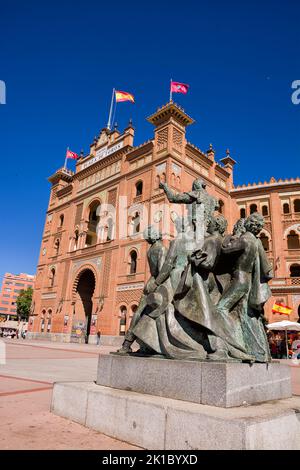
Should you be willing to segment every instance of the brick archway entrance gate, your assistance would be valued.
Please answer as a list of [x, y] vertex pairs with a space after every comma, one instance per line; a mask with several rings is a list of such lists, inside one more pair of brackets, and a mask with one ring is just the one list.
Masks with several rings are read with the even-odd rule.
[[95, 275], [91, 269], [85, 269], [79, 273], [75, 280], [73, 291], [75, 295], [74, 316], [71, 337], [71, 342], [84, 342], [88, 343], [91, 328], [91, 324], [93, 307], [93, 298], [96, 282]]

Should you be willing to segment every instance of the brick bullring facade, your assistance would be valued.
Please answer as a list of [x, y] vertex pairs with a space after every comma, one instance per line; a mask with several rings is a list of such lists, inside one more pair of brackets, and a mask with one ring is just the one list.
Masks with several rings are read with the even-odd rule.
[[130, 123], [123, 133], [105, 128], [94, 141], [87, 156], [81, 155], [76, 164], [75, 173], [63, 168], [58, 170], [49, 178], [51, 190], [37, 270], [34, 295], [29, 325], [28, 338], [49, 338], [53, 340], [95, 343], [98, 329], [104, 335], [118, 335], [124, 333], [138, 304], [145, 280], [149, 277], [146, 254], [147, 246], [141, 235], [144, 227], [152, 223], [161, 229], [166, 243], [174, 235], [173, 212], [179, 213], [181, 206], [168, 204], [164, 193], [159, 187], [159, 181], [166, 181], [174, 191], [189, 191], [196, 176], [206, 180], [208, 192], [218, 198], [221, 212], [228, 219], [230, 229], [239, 216], [246, 216], [257, 209], [264, 215], [266, 223], [262, 235], [262, 241], [274, 268], [275, 278], [272, 282], [273, 297], [267, 304], [266, 315], [270, 321], [282, 319], [279, 315], [272, 315], [271, 308], [275, 299], [294, 308], [290, 319], [297, 321], [300, 311], [300, 179], [276, 181], [272, 178], [269, 182], [234, 187], [233, 178], [234, 161], [228, 151], [218, 164], [215, 160], [215, 152], [211, 145], [205, 153], [186, 140], [186, 127], [194, 122], [179, 106], [171, 101], [147, 119], [154, 125], [154, 137], [138, 147], [134, 147], [134, 129]]

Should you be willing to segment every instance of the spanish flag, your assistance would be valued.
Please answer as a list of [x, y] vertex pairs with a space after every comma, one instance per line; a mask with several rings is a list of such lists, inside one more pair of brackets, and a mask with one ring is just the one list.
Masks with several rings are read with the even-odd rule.
[[119, 102], [130, 101], [134, 103], [134, 96], [131, 94], [127, 92], [119, 91], [116, 90], [115, 93], [116, 102]]
[[275, 303], [272, 308], [272, 312], [282, 314], [289, 315], [291, 314], [293, 309], [287, 306], [280, 303]]

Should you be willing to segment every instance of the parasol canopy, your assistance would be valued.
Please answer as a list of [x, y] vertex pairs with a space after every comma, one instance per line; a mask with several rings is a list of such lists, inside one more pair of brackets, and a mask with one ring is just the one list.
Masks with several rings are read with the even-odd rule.
[[300, 331], [300, 323], [288, 321], [289, 320], [285, 320], [280, 322], [276, 322], [266, 325], [266, 327], [270, 330], [274, 330], [285, 331], [289, 330], [290, 331]]

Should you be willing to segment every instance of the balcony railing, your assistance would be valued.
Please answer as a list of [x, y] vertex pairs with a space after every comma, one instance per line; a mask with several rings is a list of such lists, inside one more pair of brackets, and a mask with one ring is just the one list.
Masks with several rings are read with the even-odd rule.
[[282, 216], [285, 221], [289, 220], [293, 221], [294, 219], [295, 221], [300, 220], [300, 213], [295, 212], [293, 213], [283, 213]]
[[142, 201], [143, 197], [142, 193], [141, 195], [135, 196], [133, 199], [133, 203], [138, 203]]
[[290, 278], [275, 278], [270, 282], [270, 286], [273, 287], [281, 287], [296, 286], [300, 286], [300, 277], [292, 277]]

